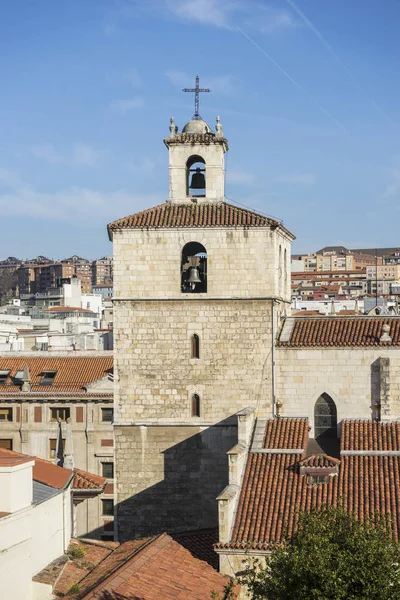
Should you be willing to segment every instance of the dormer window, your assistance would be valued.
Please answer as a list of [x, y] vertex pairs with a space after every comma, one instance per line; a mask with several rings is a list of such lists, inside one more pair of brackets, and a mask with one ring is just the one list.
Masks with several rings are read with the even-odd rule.
[[306, 476], [306, 482], [309, 487], [320, 485], [328, 485], [330, 478], [338, 475], [339, 471], [340, 460], [336, 459], [325, 454], [314, 454], [302, 460], [299, 464], [300, 475]]
[[0, 385], [5, 385], [10, 374], [10, 370], [0, 370]]
[[51, 386], [53, 383], [57, 374], [57, 371], [48, 371], [42, 373], [42, 377], [40, 383], [40, 385], [45, 386]]

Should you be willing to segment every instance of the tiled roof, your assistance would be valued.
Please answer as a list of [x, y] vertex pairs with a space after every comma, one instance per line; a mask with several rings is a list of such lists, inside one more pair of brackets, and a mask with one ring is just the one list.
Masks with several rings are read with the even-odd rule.
[[45, 311], [43, 312], [59, 313], [78, 312], [88, 313], [93, 314], [92, 310], [79, 307], [70, 307], [58, 306], [54, 306], [43, 310]]
[[380, 423], [368, 420], [348, 420], [341, 423], [341, 447], [342, 451], [394, 451], [400, 452], [400, 421], [395, 421], [387, 423]]
[[33, 457], [8, 450], [4, 448], [0, 448], [0, 467], [16, 466], [28, 462], [35, 460]]
[[[328, 476], [328, 483], [308, 486], [306, 476], [300, 474], [301, 462], [295, 454], [269, 453], [249, 453], [230, 542], [217, 544], [216, 548], [244, 549], [248, 547], [267, 551], [274, 543], [280, 543], [286, 534], [290, 537], [296, 528], [299, 510], [309, 510], [313, 508], [342, 505], [345, 509], [353, 512], [361, 521], [374, 515], [375, 511], [391, 515], [394, 525], [394, 537], [399, 540], [400, 522], [400, 496], [397, 492], [400, 487], [400, 455], [370, 455], [360, 452], [366, 448], [398, 449], [399, 445], [399, 423], [384, 424], [367, 421], [342, 421], [342, 452], [349, 448], [361, 451], [355, 454], [342, 453], [337, 476]], [[333, 465], [336, 460], [329, 457], [327, 461]], [[299, 421], [299, 438], [302, 425]]]
[[74, 489], [99, 490], [103, 490], [106, 484], [106, 478], [78, 469], [71, 470], [58, 466], [51, 462], [34, 456], [30, 456], [10, 450], [0, 448], [0, 466], [19, 464], [30, 461], [35, 461], [33, 468], [33, 480], [57, 489], [63, 489], [75, 474], [72, 487]]
[[[84, 392], [84, 387], [88, 384], [103, 378], [113, 370], [113, 355], [73, 356], [49, 356], [44, 353], [43, 357], [24, 355], [11, 357], [4, 355], [0, 357], [0, 370], [9, 370], [10, 374], [5, 385], [0, 385], [0, 397], [12, 394], [20, 394], [27, 398], [27, 393], [21, 391], [20, 386], [13, 383], [17, 371], [21, 371], [28, 365], [31, 382], [32, 393], [37, 393]], [[43, 372], [58, 371], [53, 384], [49, 386], [40, 386]]]
[[206, 562], [217, 570], [219, 567], [219, 559], [212, 546], [218, 541], [218, 528], [208, 529], [171, 534], [171, 537], [189, 551], [194, 557]]
[[[351, 346], [400, 346], [400, 317], [381, 317], [377, 316], [371, 317], [367, 316], [353, 317], [330, 316], [314, 318], [290, 317], [285, 322], [294, 321], [289, 340], [279, 342], [279, 346], [298, 347]], [[390, 336], [393, 342], [379, 342], [382, 334], [382, 328], [386, 323], [390, 326]]]
[[263, 449], [303, 449], [306, 447], [308, 439], [308, 418], [283, 418], [281, 419], [271, 419], [267, 420], [266, 425], [263, 443]]
[[185, 548], [166, 534], [153, 537], [124, 543], [110, 553], [88, 574], [82, 577], [81, 569], [86, 567], [89, 559], [84, 555], [85, 564], [80, 564], [75, 560], [75, 581], [72, 576], [72, 566], [67, 573], [68, 585], [63, 584], [63, 574], [57, 582], [56, 594], [63, 595], [76, 582], [79, 587], [79, 593], [67, 595], [72, 600], [103, 600], [107, 598], [137, 598], [141, 600], [175, 600], [180, 598], [187, 600], [210, 600], [213, 589], [221, 593], [228, 580], [208, 564], [196, 558]]
[[165, 139], [164, 142], [167, 147], [171, 145], [180, 144], [185, 144], [189, 143], [193, 144], [208, 144], [206, 145], [214, 144], [221, 145], [226, 145], [228, 150], [228, 141], [224, 138], [215, 136], [215, 134], [211, 133], [181, 133]]
[[106, 480], [104, 477], [100, 476], [78, 469], [74, 469], [75, 475], [73, 482], [72, 488], [75, 490], [83, 489], [86, 490], [92, 489], [93, 490], [103, 490], [106, 485]]
[[299, 462], [299, 467], [322, 468], [332, 468], [337, 466], [340, 464], [340, 460], [334, 458], [323, 454], [314, 454], [307, 457]]
[[120, 219], [113, 222], [108, 225], [109, 232], [120, 229], [135, 228], [158, 227], [162, 228], [177, 227], [185, 228], [190, 227], [277, 227], [281, 225], [278, 221], [250, 210], [235, 206], [226, 202], [212, 203], [190, 203], [180, 204], [167, 202], [160, 205]]

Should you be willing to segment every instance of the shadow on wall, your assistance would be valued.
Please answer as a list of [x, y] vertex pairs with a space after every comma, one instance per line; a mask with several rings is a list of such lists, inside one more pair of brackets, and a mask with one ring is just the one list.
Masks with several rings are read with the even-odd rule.
[[[119, 535], [119, 541], [166, 532], [170, 533], [218, 527], [218, 506], [216, 498], [228, 483], [228, 458], [226, 453], [237, 443], [237, 415], [233, 416], [205, 429], [189, 427], [159, 427], [147, 428], [146, 458], [142, 466], [140, 453], [133, 450], [124, 463], [124, 478], [130, 471], [132, 479], [141, 475], [134, 475], [142, 470], [150, 477], [156, 478], [152, 457], [160, 453], [159, 447], [168, 448], [161, 452], [164, 462], [164, 475], [161, 481], [120, 502], [117, 507]], [[133, 436], [140, 435], [139, 427], [127, 433], [124, 427], [124, 435]], [[139, 448], [133, 439], [132, 447]], [[126, 436], [123, 443], [128, 442]]]

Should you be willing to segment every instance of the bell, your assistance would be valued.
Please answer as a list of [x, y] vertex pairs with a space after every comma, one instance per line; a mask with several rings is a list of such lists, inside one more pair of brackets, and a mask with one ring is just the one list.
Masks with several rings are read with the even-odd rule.
[[204, 173], [201, 172], [200, 168], [197, 168], [195, 172], [192, 174], [190, 186], [191, 189], [205, 189], [205, 178]]
[[190, 285], [191, 288], [194, 289], [196, 283], [201, 283], [201, 280], [199, 275], [199, 271], [198, 267], [191, 267], [190, 269], [190, 273], [188, 278], [187, 281]]

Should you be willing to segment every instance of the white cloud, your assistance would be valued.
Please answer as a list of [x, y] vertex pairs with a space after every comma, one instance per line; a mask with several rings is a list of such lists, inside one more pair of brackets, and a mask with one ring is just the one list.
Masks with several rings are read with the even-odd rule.
[[144, 100], [138, 96], [134, 98], [122, 100], [118, 100], [112, 103], [111, 107], [119, 112], [123, 115], [132, 110], [141, 109], [144, 105]]
[[298, 184], [303, 185], [316, 185], [316, 179], [315, 175], [306, 173], [299, 173], [297, 174], [285, 174], [279, 175], [273, 178], [271, 182], [278, 183]]
[[176, 19], [183, 22], [235, 30], [237, 25], [254, 29], [268, 34], [281, 30], [287, 30], [299, 26], [299, 20], [294, 16], [294, 12], [278, 8], [273, 4], [269, 5], [257, 0], [145, 0], [125, 0], [119, 11], [120, 16], [124, 18], [134, 18], [143, 13], [151, 13], [155, 18], [168, 19]]
[[88, 166], [93, 167], [97, 166], [102, 153], [96, 150], [92, 146], [82, 143], [75, 143], [70, 152], [63, 154], [57, 151], [52, 144], [44, 144], [32, 147], [31, 150], [32, 154], [37, 158], [51, 163], [67, 165], [71, 167]]
[[13, 188], [22, 185], [23, 183], [19, 175], [15, 172], [9, 169], [0, 167], [0, 185], [7, 188]]
[[131, 171], [138, 173], [144, 174], [146, 175], [155, 172], [156, 163], [148, 158], [146, 158], [139, 162], [129, 162], [126, 164], [126, 168]]

